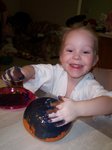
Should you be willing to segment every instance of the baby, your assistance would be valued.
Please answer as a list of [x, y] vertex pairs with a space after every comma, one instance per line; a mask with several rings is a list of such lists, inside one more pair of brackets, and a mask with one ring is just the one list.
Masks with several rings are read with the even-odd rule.
[[[57, 111], [52, 113], [48, 115], [51, 122], [56, 122], [64, 120], [62, 126], [72, 121], [81, 116], [92, 116], [110, 114], [112, 113], [112, 91], [108, 91], [103, 88], [94, 78], [93, 74], [91, 72], [92, 69], [96, 64], [98, 60], [98, 39], [96, 34], [93, 30], [86, 26], [77, 25], [71, 28], [67, 28], [63, 36], [60, 51], [60, 63], [55, 65], [47, 64], [37, 64], [25, 66], [19, 69], [19, 72], [24, 79], [24, 87], [34, 92], [40, 89], [46, 92], [56, 96], [61, 96], [59, 98], [61, 102], [60, 104], [56, 105]], [[13, 82], [19, 79], [14, 76], [14, 72], [15, 68], [13, 67], [8, 70], [2, 75], [2, 79], [9, 84], [13, 79]]]

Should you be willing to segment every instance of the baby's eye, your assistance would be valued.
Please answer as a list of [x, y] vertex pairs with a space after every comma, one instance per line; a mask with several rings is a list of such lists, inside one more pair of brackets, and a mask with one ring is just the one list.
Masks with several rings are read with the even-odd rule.
[[73, 50], [72, 49], [68, 49], [65, 51], [69, 52], [73, 52]]
[[87, 50], [83, 51], [84, 54], [90, 54], [91, 52]]

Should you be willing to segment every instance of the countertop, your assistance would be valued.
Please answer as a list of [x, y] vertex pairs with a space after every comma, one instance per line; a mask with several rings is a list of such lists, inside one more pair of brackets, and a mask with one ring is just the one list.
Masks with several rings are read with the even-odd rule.
[[107, 32], [105, 33], [98, 33], [98, 35], [102, 37], [111, 38], [112, 40], [112, 32]]

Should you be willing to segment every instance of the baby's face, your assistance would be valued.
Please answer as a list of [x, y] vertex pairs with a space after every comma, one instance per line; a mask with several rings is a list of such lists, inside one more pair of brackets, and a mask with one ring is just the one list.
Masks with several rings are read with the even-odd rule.
[[62, 46], [62, 49], [60, 55], [60, 61], [62, 65], [69, 75], [70, 76], [74, 78], [80, 78], [91, 70], [91, 69], [96, 63], [98, 58], [94, 51], [94, 46], [95, 42], [94, 37], [90, 32], [82, 29], [78, 30], [75, 30], [68, 33], [64, 40], [64, 42]]

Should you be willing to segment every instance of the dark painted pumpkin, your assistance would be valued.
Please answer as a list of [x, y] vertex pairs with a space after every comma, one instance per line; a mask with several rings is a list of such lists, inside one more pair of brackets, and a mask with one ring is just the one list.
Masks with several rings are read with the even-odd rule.
[[28, 132], [35, 137], [38, 138], [43, 141], [50, 142], [56, 141], [62, 139], [69, 131], [72, 125], [70, 122], [69, 124], [59, 127], [57, 127], [57, 123], [50, 123], [48, 117], [47, 113], [48, 111], [52, 111], [54, 108], [55, 107], [51, 106], [51, 102], [52, 103], [57, 101], [59, 101], [53, 98], [47, 97], [41, 97], [43, 98], [38, 98], [30, 103], [26, 109], [24, 113], [23, 119], [23, 123]]

